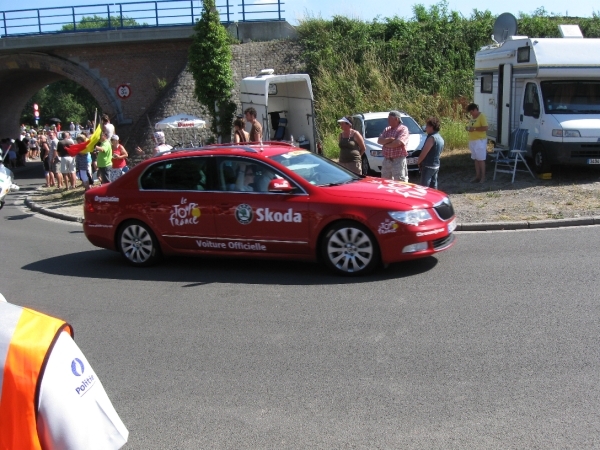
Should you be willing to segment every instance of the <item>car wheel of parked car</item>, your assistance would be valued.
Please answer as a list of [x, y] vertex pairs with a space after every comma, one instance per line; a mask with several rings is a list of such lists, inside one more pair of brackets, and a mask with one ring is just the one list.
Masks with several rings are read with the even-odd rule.
[[534, 144], [533, 151], [533, 156], [534, 168], [537, 173], [544, 173], [550, 171], [551, 167], [548, 161], [546, 153], [543, 148], [540, 144]]
[[322, 244], [322, 251], [324, 260], [329, 267], [336, 272], [346, 275], [362, 275], [371, 272], [380, 261], [378, 246], [376, 241], [367, 228], [358, 223], [350, 221], [343, 221], [334, 224], [325, 234]]
[[129, 263], [135, 266], [148, 266], [157, 262], [160, 258], [160, 250], [156, 239], [153, 233], [147, 225], [138, 221], [129, 221], [122, 226], [118, 234], [118, 240], [119, 248], [122, 254]]

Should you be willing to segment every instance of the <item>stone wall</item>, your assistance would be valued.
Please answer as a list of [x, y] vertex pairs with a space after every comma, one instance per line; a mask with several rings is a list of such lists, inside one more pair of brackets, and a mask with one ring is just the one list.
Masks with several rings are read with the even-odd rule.
[[[191, 140], [195, 145], [210, 137], [211, 133], [208, 129], [210, 120], [205, 108], [194, 98], [194, 89], [195, 83], [192, 75], [186, 67], [164, 91], [134, 126], [129, 134], [129, 139], [125, 147], [132, 150], [138, 145], [149, 154], [154, 146], [152, 139], [154, 124], [166, 117], [182, 113], [193, 115], [201, 118], [207, 121], [207, 129], [195, 131], [190, 129], [182, 130], [167, 130], [166, 134], [167, 142], [171, 145], [178, 142], [188, 145]], [[264, 42], [251, 42], [232, 46], [232, 66], [235, 85], [233, 93], [233, 99], [238, 105], [238, 113], [242, 113], [239, 98], [239, 88], [242, 78], [257, 75], [261, 69], [273, 68], [276, 74], [299, 73], [305, 73], [305, 66], [301, 59], [301, 50], [299, 45], [296, 41], [281, 40]]]

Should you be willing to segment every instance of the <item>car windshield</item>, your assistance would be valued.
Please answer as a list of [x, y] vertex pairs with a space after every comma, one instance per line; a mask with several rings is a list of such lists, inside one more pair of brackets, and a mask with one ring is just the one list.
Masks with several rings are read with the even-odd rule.
[[[387, 116], [383, 118], [371, 119], [365, 119], [364, 123], [365, 125], [365, 129], [364, 133], [366, 139], [374, 138], [378, 138], [381, 133], [388, 125], [388, 121]], [[423, 131], [412, 117], [402, 117], [403, 124], [407, 127], [410, 134], [422, 134]]]
[[545, 81], [541, 83], [542, 96], [544, 103], [545, 112], [548, 114], [594, 114], [600, 112], [600, 81]]
[[360, 177], [325, 158], [305, 150], [297, 150], [271, 157], [272, 160], [281, 164], [291, 171], [297, 174], [312, 184], [318, 186], [333, 186], [353, 182], [361, 178]]

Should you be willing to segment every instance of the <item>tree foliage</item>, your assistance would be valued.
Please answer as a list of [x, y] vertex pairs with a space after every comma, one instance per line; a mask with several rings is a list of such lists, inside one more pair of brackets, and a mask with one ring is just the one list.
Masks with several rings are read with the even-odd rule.
[[[366, 22], [336, 15], [331, 21], [320, 18], [309, 18], [301, 22], [298, 28], [304, 58], [315, 89], [316, 109], [322, 134], [337, 133], [335, 118], [350, 113], [402, 108], [422, 122], [431, 114], [461, 120], [465, 104], [469, 102], [473, 94], [474, 56], [481, 47], [492, 43], [491, 36], [496, 17], [488, 11], [473, 10], [469, 18], [449, 9], [446, 0], [428, 7], [418, 4], [413, 7], [413, 16], [408, 19], [393, 17]], [[559, 37], [558, 24], [578, 24], [586, 38], [600, 37], [600, 17], [595, 14], [590, 18], [568, 18], [548, 14], [542, 7], [530, 15], [519, 14], [517, 34], [539, 37]]]
[[122, 27], [130, 27], [146, 25], [146, 23], [142, 24], [138, 23], [135, 19], [124, 16], [110, 16], [110, 25], [108, 16], [102, 16], [95, 15], [82, 17], [76, 25], [70, 24], [63, 25], [61, 29], [63, 31], [69, 31], [85, 29], [104, 29]]
[[189, 68], [195, 80], [195, 95], [199, 102], [207, 108], [212, 119], [211, 128], [212, 132], [224, 140], [229, 140], [231, 136], [232, 122], [236, 107], [235, 103], [231, 101], [231, 95], [234, 85], [231, 65], [232, 55], [230, 45], [230, 38], [225, 28], [221, 25], [219, 13], [216, 9], [214, 0], [203, 0], [203, 10], [200, 18], [195, 26], [195, 35], [189, 51]]
[[37, 102], [40, 112], [40, 124], [46, 124], [50, 118], [58, 118], [64, 123], [74, 122], [75, 123], [85, 124], [87, 120], [93, 119], [95, 111], [99, 107], [97, 101], [85, 88], [71, 80], [62, 80], [45, 87], [36, 93], [28, 102], [22, 112], [21, 117], [21, 122], [32, 124], [34, 123], [33, 109], [32, 105]]

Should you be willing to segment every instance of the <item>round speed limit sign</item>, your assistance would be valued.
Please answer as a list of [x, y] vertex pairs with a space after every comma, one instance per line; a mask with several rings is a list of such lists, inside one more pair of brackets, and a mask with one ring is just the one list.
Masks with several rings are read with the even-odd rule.
[[117, 94], [119, 98], [124, 99], [126, 99], [130, 97], [131, 93], [131, 89], [129, 85], [124, 84], [117, 87]]

